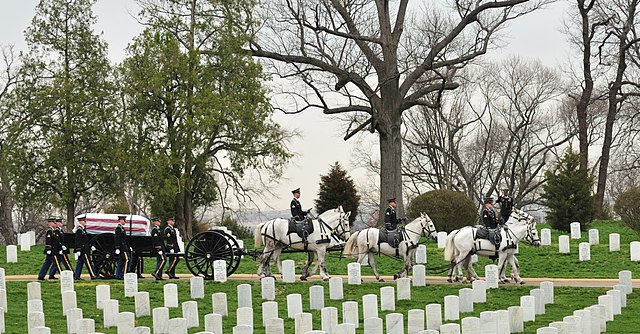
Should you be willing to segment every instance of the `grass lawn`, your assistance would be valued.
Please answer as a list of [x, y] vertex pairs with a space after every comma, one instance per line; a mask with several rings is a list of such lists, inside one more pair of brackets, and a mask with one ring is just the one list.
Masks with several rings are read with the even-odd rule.
[[[276, 282], [276, 300], [279, 305], [279, 316], [285, 320], [285, 333], [294, 333], [294, 321], [286, 318], [286, 294], [299, 293], [303, 295], [303, 309], [313, 315], [313, 329], [321, 329], [320, 311], [309, 311], [308, 288], [315, 284], [319, 284], [325, 287], [325, 306], [337, 306], [340, 322], [342, 322], [342, 302], [350, 300], [358, 301], [361, 327], [357, 332], [362, 334], [362, 296], [366, 294], [379, 294], [379, 288], [385, 286], [396, 286], [391, 283], [368, 283], [357, 286], [344, 286], [345, 301], [329, 301], [329, 289], [327, 283], [297, 283], [288, 284]], [[546, 305], [546, 314], [537, 316], [535, 322], [525, 323], [525, 333], [535, 333], [536, 329], [544, 326], [553, 321], [560, 321], [564, 316], [571, 315], [574, 311], [597, 303], [598, 296], [606, 293], [606, 289], [588, 288], [555, 287], [555, 303]], [[229, 316], [223, 320], [225, 333], [231, 333], [236, 321], [236, 286], [244, 283], [252, 285], [255, 333], [263, 333], [259, 282], [228, 281], [224, 283], [205, 281], [205, 299], [198, 300], [199, 308], [200, 327], [190, 329], [189, 334], [204, 330], [204, 316], [212, 311], [211, 294], [215, 292], [227, 292]], [[5, 318], [7, 333], [26, 333], [27, 305], [26, 282], [14, 282], [8, 281], [7, 285], [9, 305]], [[396, 312], [403, 314], [406, 325], [408, 309], [424, 309], [428, 303], [442, 303], [446, 295], [457, 295], [459, 290], [464, 285], [431, 285], [419, 288], [412, 287], [412, 301], [396, 301]], [[527, 295], [533, 287], [517, 286], [502, 286], [498, 289], [487, 291], [487, 303], [474, 305], [474, 312], [462, 314], [461, 317], [478, 316], [481, 311], [505, 309], [510, 306], [519, 305], [520, 296]], [[59, 282], [42, 282], [42, 294], [46, 325], [51, 328], [51, 333], [66, 333], [66, 322], [62, 314]], [[96, 322], [96, 331], [115, 334], [116, 328], [102, 329], [102, 311], [95, 307], [95, 286], [106, 282], [75, 282], [75, 289], [77, 296], [78, 307], [82, 308], [84, 317], [93, 318]], [[640, 295], [637, 291], [628, 296], [628, 306], [624, 309], [622, 314], [615, 317], [615, 321], [607, 323], [607, 333], [640, 333], [640, 321], [637, 316], [640, 311]], [[163, 283], [147, 280], [139, 281], [139, 291], [149, 291], [152, 308], [163, 306]], [[111, 286], [111, 297], [120, 300], [120, 311], [134, 312], [134, 298], [124, 298], [123, 282], [107, 281]], [[183, 279], [174, 282], [178, 284], [179, 302], [190, 301], [188, 280]], [[152, 318], [148, 316], [136, 319], [136, 326], [152, 326]], [[181, 308], [172, 308], [169, 313], [172, 318], [182, 316]], [[379, 317], [383, 319], [388, 312], [380, 312]]]

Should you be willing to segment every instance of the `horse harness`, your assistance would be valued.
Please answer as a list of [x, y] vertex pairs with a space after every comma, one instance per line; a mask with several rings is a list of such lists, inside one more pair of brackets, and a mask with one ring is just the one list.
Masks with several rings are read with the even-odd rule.
[[[262, 237], [271, 239], [277, 244], [281, 246], [288, 247], [295, 244], [302, 243], [304, 246], [304, 251], [308, 251], [308, 236], [315, 231], [312, 220], [296, 221], [292, 218], [287, 221], [289, 222], [287, 236], [289, 240], [289, 244], [285, 244], [274, 236], [276, 235], [275, 228], [275, 221], [272, 221], [270, 225], [272, 231], [270, 236], [267, 232], [268, 227], [265, 228], [265, 232], [262, 233]], [[333, 236], [335, 239], [335, 233], [331, 227], [319, 217], [317, 219], [319, 224], [320, 232], [320, 239], [316, 241], [316, 244], [330, 243]], [[295, 233], [302, 239], [301, 241], [293, 242], [290, 236]], [[339, 235], [343, 235], [346, 231], [342, 231]]]
[[[380, 249], [379, 245], [385, 243], [395, 249], [395, 256], [399, 258], [399, 246], [401, 242], [406, 240], [407, 246], [406, 252], [405, 256], [408, 255], [409, 251], [418, 247], [419, 244], [411, 240], [407, 232], [412, 232], [410, 233], [421, 235], [424, 233], [428, 236], [432, 231], [426, 228], [421, 224], [422, 228], [420, 232], [416, 232], [405, 228], [398, 228], [390, 231], [385, 228], [379, 228], [378, 247], [378, 255], [380, 255]], [[367, 247], [370, 248], [369, 243], [369, 233], [366, 234]]]

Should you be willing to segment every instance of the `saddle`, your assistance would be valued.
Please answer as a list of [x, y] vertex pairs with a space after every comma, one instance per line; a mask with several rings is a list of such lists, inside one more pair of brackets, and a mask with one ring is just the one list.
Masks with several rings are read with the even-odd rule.
[[500, 228], [492, 229], [482, 226], [477, 226], [476, 233], [476, 239], [484, 239], [488, 240], [498, 249], [502, 241], [502, 237], [500, 232], [501, 230]]
[[399, 244], [404, 240], [404, 228], [397, 228], [390, 231], [385, 228], [380, 228], [379, 233], [379, 244], [387, 243], [394, 248], [398, 248]]
[[300, 221], [296, 221], [293, 217], [289, 219], [288, 231], [287, 235], [295, 233], [306, 243], [307, 237], [314, 232], [314, 227], [313, 223], [311, 219], [307, 219]]

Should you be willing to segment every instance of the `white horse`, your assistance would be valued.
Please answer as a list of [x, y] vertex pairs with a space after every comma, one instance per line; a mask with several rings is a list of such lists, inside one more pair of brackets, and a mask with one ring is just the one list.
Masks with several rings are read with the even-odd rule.
[[376, 252], [395, 257], [398, 256], [402, 258], [404, 263], [403, 269], [394, 275], [394, 278], [407, 277], [408, 271], [412, 269], [413, 265], [413, 260], [421, 235], [435, 239], [437, 235], [437, 231], [433, 222], [426, 214], [422, 213], [420, 217], [405, 225], [403, 234], [404, 240], [400, 242], [397, 249], [386, 243], [379, 243], [379, 236], [380, 230], [377, 228], [367, 228], [354, 233], [348, 240], [344, 249], [344, 255], [358, 258], [358, 262], [362, 262], [365, 256], [368, 256], [368, 262], [372, 270], [378, 281], [383, 281], [380, 276], [375, 266], [374, 257]]
[[519, 265], [514, 253], [519, 241], [524, 239], [536, 247], [540, 246], [540, 240], [538, 236], [535, 219], [530, 215], [520, 210], [514, 209], [504, 228], [500, 230], [502, 240], [497, 250], [491, 241], [484, 239], [475, 239], [478, 227], [467, 226], [453, 231], [448, 235], [445, 247], [444, 256], [446, 261], [451, 261], [448, 282], [457, 281], [461, 278], [456, 273], [462, 276], [462, 266], [467, 270], [467, 275], [463, 279], [463, 284], [478, 277], [471, 263], [471, 255], [475, 254], [488, 257], [498, 254], [499, 280], [504, 283], [510, 282], [505, 275], [507, 263], [511, 264], [513, 276], [517, 283], [523, 283], [519, 273]]
[[[280, 254], [283, 248], [289, 248], [309, 252], [309, 260], [302, 270], [300, 279], [305, 280], [319, 268], [322, 280], [328, 280], [330, 277], [326, 270], [325, 259], [328, 247], [335, 244], [335, 240], [346, 240], [350, 235], [349, 222], [350, 212], [345, 213], [341, 207], [326, 211], [313, 220], [314, 232], [308, 235], [306, 244], [296, 233], [288, 234], [289, 226], [289, 220], [280, 218], [274, 219], [258, 225], [255, 230], [254, 239], [256, 247], [265, 246], [260, 261], [258, 272], [260, 278], [273, 276], [270, 265], [271, 256], [276, 261], [279, 272], [282, 273]], [[308, 269], [316, 256], [318, 260], [316, 266], [310, 273]]]

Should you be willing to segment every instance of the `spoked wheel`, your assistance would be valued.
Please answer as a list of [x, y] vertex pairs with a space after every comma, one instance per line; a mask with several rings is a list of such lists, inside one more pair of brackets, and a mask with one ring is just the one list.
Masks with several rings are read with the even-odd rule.
[[197, 234], [189, 243], [185, 251], [185, 256], [187, 267], [193, 275], [202, 276], [206, 279], [214, 279], [214, 261], [219, 260], [226, 260], [227, 276], [232, 275], [238, 267], [241, 255], [239, 251], [239, 246], [234, 238], [222, 231], [215, 230], [211, 230]]
[[90, 247], [96, 247], [91, 253], [91, 257], [93, 266], [95, 273], [105, 278], [110, 278], [115, 276], [115, 273], [117, 261], [117, 256], [114, 255], [113, 250], [113, 234], [99, 234], [91, 238], [89, 242]]

